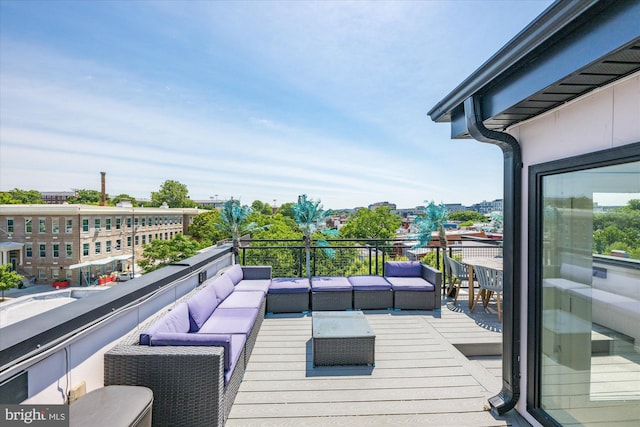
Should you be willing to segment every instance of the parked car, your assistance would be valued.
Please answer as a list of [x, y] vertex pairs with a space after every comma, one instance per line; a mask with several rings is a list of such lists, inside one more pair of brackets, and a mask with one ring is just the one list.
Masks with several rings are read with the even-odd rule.
[[125, 273], [118, 273], [116, 277], [116, 281], [118, 282], [122, 282], [127, 281], [132, 278], [132, 274], [128, 272], [123, 272]]

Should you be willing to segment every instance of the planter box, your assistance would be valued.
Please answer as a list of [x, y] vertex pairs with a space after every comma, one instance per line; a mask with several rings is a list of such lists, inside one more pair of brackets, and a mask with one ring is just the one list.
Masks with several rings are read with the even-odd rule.
[[57, 281], [52, 283], [52, 287], [55, 288], [64, 288], [69, 287], [69, 282], [67, 281]]

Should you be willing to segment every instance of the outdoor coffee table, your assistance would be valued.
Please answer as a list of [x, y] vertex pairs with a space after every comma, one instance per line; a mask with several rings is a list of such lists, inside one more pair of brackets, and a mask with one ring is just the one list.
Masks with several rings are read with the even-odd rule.
[[375, 334], [365, 317], [362, 311], [324, 311], [312, 313], [312, 342], [313, 366], [355, 365], [375, 365]]

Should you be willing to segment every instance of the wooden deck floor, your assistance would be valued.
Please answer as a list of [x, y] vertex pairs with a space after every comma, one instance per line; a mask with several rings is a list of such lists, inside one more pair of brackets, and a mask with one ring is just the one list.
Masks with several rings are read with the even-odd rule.
[[[486, 410], [488, 397], [495, 395], [501, 389], [501, 362], [500, 355], [501, 329], [495, 314], [480, 308], [470, 316], [466, 300], [460, 300], [458, 306], [445, 303], [440, 311], [365, 311], [366, 317], [376, 334], [375, 367], [313, 367], [311, 348], [311, 315], [268, 315], [265, 319], [228, 421], [227, 426], [363, 426], [384, 425], [441, 426], [485, 426], [528, 425], [521, 417], [511, 413], [509, 418], [496, 419]], [[458, 348], [473, 356], [466, 357]]]

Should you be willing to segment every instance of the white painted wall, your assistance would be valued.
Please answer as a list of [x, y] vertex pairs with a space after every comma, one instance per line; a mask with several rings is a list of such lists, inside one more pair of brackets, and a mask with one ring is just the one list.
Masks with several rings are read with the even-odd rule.
[[[538, 117], [519, 124], [508, 130], [520, 143], [523, 157], [522, 194], [522, 234], [520, 243], [522, 256], [521, 281], [523, 285], [521, 303], [521, 313], [527, 313], [528, 253], [528, 166], [625, 145], [640, 141], [640, 71], [606, 87], [601, 88]], [[517, 409], [532, 425], [540, 425], [526, 413], [527, 343], [527, 316], [523, 315], [521, 329], [521, 395]]]

